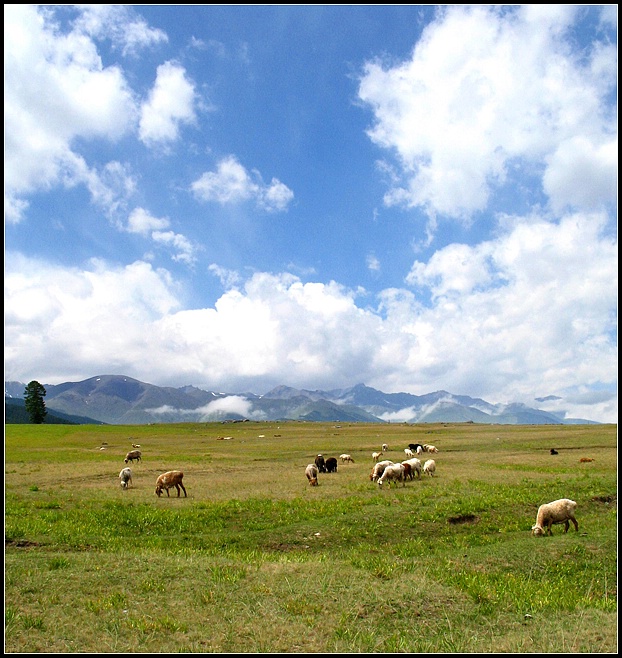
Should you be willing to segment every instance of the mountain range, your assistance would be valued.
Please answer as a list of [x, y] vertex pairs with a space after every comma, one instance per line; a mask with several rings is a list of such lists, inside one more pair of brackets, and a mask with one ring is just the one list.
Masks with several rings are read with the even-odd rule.
[[[492, 404], [482, 399], [441, 391], [420, 395], [405, 393], [386, 393], [362, 384], [347, 388], [327, 391], [298, 389], [280, 385], [263, 395], [251, 393], [227, 393], [208, 391], [192, 386], [176, 388], [154, 386], [123, 375], [101, 375], [78, 382], [69, 382], [56, 385], [43, 385], [46, 391], [45, 402], [47, 411], [79, 418], [81, 422], [116, 424], [136, 424], [190, 422], [229, 422], [246, 420], [281, 421], [365, 422], [370, 423], [399, 422], [413, 423], [466, 422], [493, 424], [593, 424], [590, 420], [562, 418], [552, 413], [518, 403]], [[25, 383], [5, 381], [5, 413], [9, 405], [24, 397]]]

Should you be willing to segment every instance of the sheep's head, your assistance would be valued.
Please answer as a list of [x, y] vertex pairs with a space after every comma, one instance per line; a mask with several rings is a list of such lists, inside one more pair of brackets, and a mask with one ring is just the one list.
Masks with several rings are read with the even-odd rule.
[[318, 482], [317, 478], [310, 478], [310, 485], [313, 486], [318, 486]]
[[543, 527], [537, 524], [532, 527], [532, 535], [537, 537], [538, 536], [542, 536], [544, 533]]
[[128, 483], [126, 481], [122, 481], [121, 483], [121, 487], [125, 489], [126, 488], [128, 487]]

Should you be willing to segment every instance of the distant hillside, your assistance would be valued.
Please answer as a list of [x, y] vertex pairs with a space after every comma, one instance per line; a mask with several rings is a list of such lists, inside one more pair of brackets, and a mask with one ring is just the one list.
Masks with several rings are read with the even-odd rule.
[[[31, 424], [30, 417], [25, 408], [25, 403], [23, 399], [5, 397], [5, 424]], [[90, 418], [68, 415], [61, 412], [53, 412], [48, 409], [46, 404], [47, 413], [43, 424], [95, 424], [100, 425], [105, 424], [100, 421]]]
[[[493, 424], [588, 424], [594, 421], [563, 418], [552, 413], [517, 403], [504, 405], [492, 404], [482, 399], [441, 391], [420, 395], [404, 393], [385, 393], [362, 384], [347, 388], [328, 391], [299, 389], [286, 386], [277, 386], [266, 394], [213, 392], [190, 386], [176, 388], [155, 386], [121, 375], [101, 375], [83, 381], [44, 386], [46, 393], [45, 403], [49, 414], [81, 423], [133, 424], [254, 420], [285, 420], [333, 422], [402, 423], [470, 422]], [[10, 398], [23, 397], [25, 385], [19, 382], [5, 382], [5, 394]]]

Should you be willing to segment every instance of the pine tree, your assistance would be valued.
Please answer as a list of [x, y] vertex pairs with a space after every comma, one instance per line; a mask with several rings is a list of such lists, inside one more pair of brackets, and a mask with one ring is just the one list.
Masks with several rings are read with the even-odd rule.
[[43, 399], [46, 394], [45, 388], [37, 381], [33, 380], [25, 387], [25, 407], [30, 416], [30, 419], [33, 424], [39, 424], [43, 423], [47, 412], [45, 407], [45, 403]]

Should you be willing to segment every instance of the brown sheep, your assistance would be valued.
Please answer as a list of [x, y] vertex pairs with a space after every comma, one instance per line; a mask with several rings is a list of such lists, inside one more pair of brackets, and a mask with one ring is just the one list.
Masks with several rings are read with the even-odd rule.
[[184, 493], [187, 498], [187, 492], [182, 482], [183, 476], [183, 472], [179, 471], [170, 471], [160, 475], [157, 479], [155, 493], [160, 497], [164, 489], [170, 498], [169, 489], [173, 487], [177, 488], [177, 497], [180, 497], [180, 486]]
[[131, 462], [135, 461], [133, 460], [141, 461], [141, 454], [142, 454], [140, 450], [131, 450], [133, 451], [128, 452], [124, 460], [125, 463]]

